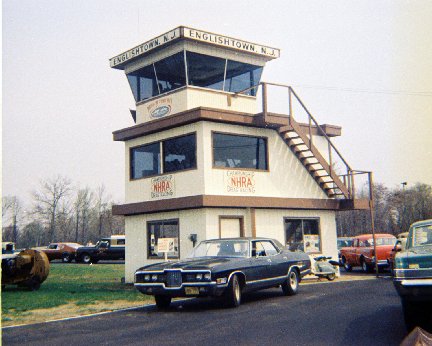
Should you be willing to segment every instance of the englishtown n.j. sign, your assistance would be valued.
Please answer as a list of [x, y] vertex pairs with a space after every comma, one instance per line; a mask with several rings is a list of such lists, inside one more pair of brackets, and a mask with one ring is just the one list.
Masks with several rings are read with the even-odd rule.
[[277, 58], [281, 55], [279, 49], [253, 43], [225, 36], [194, 29], [182, 26], [180, 26], [160, 36], [139, 45], [129, 50], [110, 59], [110, 67], [116, 67], [136, 58], [141, 55], [180, 38], [184, 38], [211, 44], [219, 46], [238, 50], [271, 58]]

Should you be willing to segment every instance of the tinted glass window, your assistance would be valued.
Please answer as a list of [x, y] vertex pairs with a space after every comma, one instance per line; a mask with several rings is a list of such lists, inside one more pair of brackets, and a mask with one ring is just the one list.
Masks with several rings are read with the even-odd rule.
[[147, 176], [156, 175], [161, 173], [160, 168], [160, 143], [155, 143], [131, 149], [131, 178], [136, 179], [141, 178]]
[[187, 135], [188, 136], [179, 137], [167, 140], [163, 142], [164, 171], [165, 173], [188, 169], [196, 167], [196, 138], [195, 134]]
[[136, 102], [176, 89], [185, 85], [186, 83], [184, 59], [184, 53], [180, 52], [139, 70], [132, 72], [127, 75]]
[[319, 225], [319, 219], [285, 219], [286, 244], [291, 251], [303, 251], [309, 253], [320, 252], [321, 248]]
[[153, 221], [147, 223], [148, 239], [148, 258], [163, 258], [165, 253], [158, 253], [157, 243], [160, 238], [174, 238], [174, 251], [168, 253], [168, 258], [179, 258], [179, 229], [178, 220], [165, 220], [161, 221]]
[[158, 95], [159, 91], [153, 65], [149, 65], [137, 71], [131, 73], [127, 75], [131, 88], [135, 98], [136, 102]]
[[240, 168], [247, 168], [265, 170], [267, 169], [267, 146], [266, 139], [257, 137], [241, 136], [236, 135], [220, 134], [215, 133], [213, 136], [213, 155], [214, 161], [213, 163], [215, 167]]
[[202, 87], [219, 90], [222, 90], [223, 86], [225, 71], [225, 66], [226, 60], [224, 59], [205, 55], [191, 52], [187, 52], [187, 65], [189, 84], [190, 85]]
[[[253, 86], [259, 83], [261, 76], [262, 71], [262, 67], [234, 61], [228, 60], [226, 75], [226, 79], [224, 91], [237, 92]], [[256, 90], [252, 89], [244, 94], [256, 96]]]
[[174, 55], [154, 63], [160, 94], [185, 86], [186, 82], [184, 63], [184, 54], [185, 53], [181, 52]]

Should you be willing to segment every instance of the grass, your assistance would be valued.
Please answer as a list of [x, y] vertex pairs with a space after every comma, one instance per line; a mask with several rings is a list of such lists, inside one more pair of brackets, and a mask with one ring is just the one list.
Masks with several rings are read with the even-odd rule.
[[104, 311], [109, 311], [126, 307], [142, 305], [151, 302], [151, 298], [140, 293], [131, 285], [122, 284], [121, 279], [124, 275], [124, 264], [102, 264], [94, 265], [72, 264], [52, 263], [47, 280], [41, 285], [40, 290], [32, 292], [15, 286], [8, 286], [1, 292], [2, 310], [2, 326], [31, 323]]

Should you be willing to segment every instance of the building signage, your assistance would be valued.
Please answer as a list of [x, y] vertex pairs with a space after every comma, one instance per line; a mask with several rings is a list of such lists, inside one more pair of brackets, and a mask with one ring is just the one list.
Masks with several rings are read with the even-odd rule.
[[228, 193], [255, 193], [255, 179], [254, 172], [236, 171], [226, 171], [225, 182], [226, 188]]
[[115, 67], [152, 50], [163, 45], [180, 37], [180, 26], [171, 31], [149, 41], [143, 43], [125, 52], [110, 59], [110, 66]]
[[167, 176], [162, 176], [154, 178], [151, 179], [151, 198], [171, 197], [175, 196], [175, 183], [174, 176], [172, 175], [165, 175]]
[[266, 56], [273, 58], [278, 58], [280, 55], [280, 50], [278, 49], [249, 42], [229, 37], [216, 34], [210, 33], [204, 31], [183, 27], [183, 36], [187, 38], [216, 45], [235, 49]]
[[178, 27], [160, 36], [139, 45], [110, 59], [110, 66], [114, 68], [119, 67], [133, 59], [179, 38], [184, 38], [228, 48], [239, 50], [250, 53], [266, 56], [270, 58], [277, 58], [281, 55], [279, 49], [253, 43], [225, 36], [185, 27]]
[[158, 245], [157, 252], [159, 253], [163, 253], [174, 252], [175, 250], [175, 243], [176, 239], [174, 238], [159, 238], [158, 240], [157, 247]]
[[156, 100], [146, 105], [150, 118], [155, 119], [160, 118], [166, 116], [170, 114], [172, 109], [172, 98], [170, 97], [166, 97], [168, 98], [164, 98]]

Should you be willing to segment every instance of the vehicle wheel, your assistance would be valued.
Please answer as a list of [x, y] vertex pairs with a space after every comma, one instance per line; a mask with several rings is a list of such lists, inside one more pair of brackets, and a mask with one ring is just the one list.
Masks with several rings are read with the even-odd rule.
[[335, 280], [336, 276], [336, 274], [334, 273], [332, 274], [331, 274], [326, 277], [328, 281], [332, 281]]
[[86, 253], [81, 256], [81, 261], [86, 264], [90, 264], [91, 262], [91, 258], [89, 254]]
[[363, 258], [361, 261], [361, 265], [363, 272], [368, 273], [370, 272], [370, 268], [369, 266]]
[[155, 295], [155, 299], [156, 305], [158, 309], [165, 309], [169, 307], [172, 299], [170, 296], [160, 295]]
[[72, 257], [70, 253], [63, 253], [62, 258], [62, 262], [65, 263], [70, 263], [72, 261]]
[[345, 257], [342, 257], [342, 258], [341, 262], [346, 272], [351, 272], [352, 270], [352, 266], [349, 264], [347, 262]]
[[34, 276], [29, 280], [27, 285], [30, 291], [35, 291], [39, 289], [41, 284], [39, 277], [35, 276]]
[[281, 285], [284, 295], [294, 295], [297, 293], [299, 284], [299, 277], [297, 272], [295, 269], [291, 269], [293, 270], [290, 270], [286, 279], [284, 283]]
[[227, 290], [224, 299], [225, 297], [225, 303], [227, 307], [238, 307], [241, 303], [241, 286], [237, 275], [233, 275], [227, 288]]

